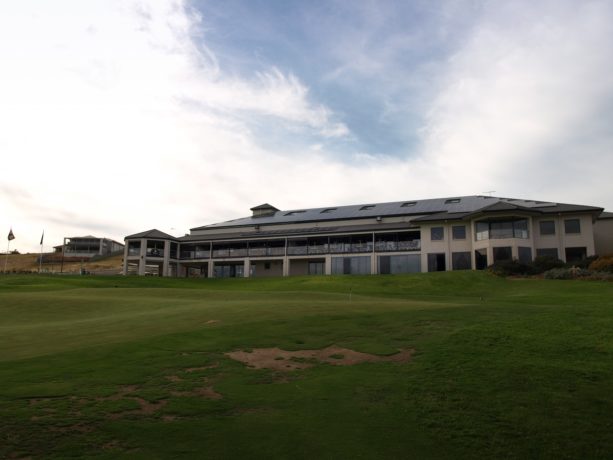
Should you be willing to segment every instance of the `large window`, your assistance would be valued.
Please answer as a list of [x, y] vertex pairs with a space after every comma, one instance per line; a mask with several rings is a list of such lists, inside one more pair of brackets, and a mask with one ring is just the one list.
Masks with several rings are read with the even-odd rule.
[[441, 271], [446, 271], [446, 266], [445, 253], [429, 253], [427, 257], [428, 257], [428, 272]]
[[379, 274], [390, 274], [413, 273], [420, 272], [421, 268], [420, 255], [415, 254], [413, 255], [403, 255], [381, 256], [379, 258]]
[[325, 261], [309, 261], [308, 266], [308, 274], [311, 275], [321, 275], [325, 274]]
[[470, 252], [453, 252], [452, 255], [452, 270], [464, 270], [471, 269], [471, 256]]
[[581, 232], [580, 225], [580, 220], [578, 219], [567, 219], [564, 221], [565, 225], [565, 233], [568, 234], [578, 234]]
[[541, 221], [539, 222], [540, 230], [540, 235], [555, 235], [555, 223], [552, 219], [548, 221]]
[[556, 248], [540, 248], [536, 249], [536, 256], [539, 257], [549, 257], [557, 259], [559, 258], [558, 253], [558, 249]]
[[462, 240], [466, 239], [466, 226], [462, 225], [457, 225], [459, 226], [454, 226], [452, 227], [452, 231], [453, 239], [456, 240]]
[[444, 239], [444, 228], [442, 227], [432, 227], [431, 230], [431, 240], [434, 241], [439, 241]]
[[532, 249], [529, 247], [518, 247], [518, 258], [519, 262], [524, 264], [528, 264], [532, 262]]
[[488, 265], [487, 250], [485, 249], [478, 249], [480, 250], [475, 250], [475, 259], [476, 269], [478, 270], [482, 270], [486, 269]]
[[493, 220], [477, 222], [476, 223], [475, 237], [477, 241], [491, 239], [502, 239], [515, 238], [528, 239], [528, 223], [527, 219], [516, 219], [514, 220]]
[[512, 248], [510, 247], [494, 247], [493, 250], [493, 254], [494, 262], [497, 262], [507, 260], [512, 260]]
[[244, 266], [241, 262], [241, 264], [214, 264], [214, 277], [219, 278], [228, 278], [232, 277], [241, 278], [244, 276]]
[[587, 254], [586, 247], [565, 247], [566, 262], [569, 263], [578, 262], [586, 258]]
[[371, 260], [370, 256], [359, 256], [355, 257], [332, 257], [332, 274], [371, 274], [371, 269], [370, 264]]
[[131, 256], [135, 256], [140, 255], [140, 249], [141, 245], [140, 241], [129, 241], [128, 244], [128, 255]]

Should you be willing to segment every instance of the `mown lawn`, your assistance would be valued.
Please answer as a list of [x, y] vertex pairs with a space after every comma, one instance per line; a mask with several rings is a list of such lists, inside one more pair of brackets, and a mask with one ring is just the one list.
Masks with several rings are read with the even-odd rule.
[[[613, 283], [581, 281], [506, 280], [475, 271], [400, 276], [214, 280], [136, 278], [0, 276], [0, 458], [292, 458], [610, 458], [613, 454]], [[308, 369], [286, 372], [251, 368], [223, 354], [230, 351], [277, 347], [287, 350], [318, 350], [331, 345], [379, 355], [390, 355], [402, 349], [416, 350], [409, 363], [380, 362], [341, 366], [319, 363]]]

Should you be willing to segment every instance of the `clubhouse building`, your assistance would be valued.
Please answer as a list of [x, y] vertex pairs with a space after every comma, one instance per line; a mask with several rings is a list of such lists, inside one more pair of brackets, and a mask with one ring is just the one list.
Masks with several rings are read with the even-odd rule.
[[552, 256], [567, 262], [577, 261], [593, 255], [610, 252], [613, 235], [613, 216], [599, 207], [478, 195], [446, 198], [281, 211], [268, 203], [254, 207], [251, 216], [191, 229], [188, 235], [175, 237], [154, 229], [125, 237], [123, 274], [130, 274], [181, 277], [251, 277], [338, 274], [388, 274], [452, 270], [483, 269], [497, 261], [513, 259], [528, 263], [538, 256]]

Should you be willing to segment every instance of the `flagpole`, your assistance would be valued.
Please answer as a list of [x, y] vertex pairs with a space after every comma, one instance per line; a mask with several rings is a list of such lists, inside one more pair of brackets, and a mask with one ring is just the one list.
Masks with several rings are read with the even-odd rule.
[[42, 269], [43, 248], [44, 231], [43, 229], [43, 235], [42, 233], [40, 245], [41, 246], [40, 250], [39, 267], [39, 274], [41, 273]]
[[9, 238], [7, 246], [7, 250], [5, 258], [4, 274], [6, 274], [7, 269], [8, 257], [10, 249], [10, 240]]

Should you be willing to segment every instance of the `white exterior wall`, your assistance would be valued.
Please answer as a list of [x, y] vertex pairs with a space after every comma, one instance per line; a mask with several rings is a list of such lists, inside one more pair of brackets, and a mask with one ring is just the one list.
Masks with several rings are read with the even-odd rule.
[[[585, 247], [587, 256], [591, 256], [595, 254], [594, 227], [591, 215], [575, 215], [569, 214], [563, 215], [550, 216], [535, 218], [532, 227], [532, 232], [534, 240], [534, 257], [536, 254], [536, 249], [553, 248], [557, 248], [559, 260], [566, 261], [565, 249], [571, 247]], [[576, 234], [566, 234], [565, 229], [565, 220], [569, 219], [579, 219], [580, 223], [580, 233]], [[551, 221], [555, 222], [555, 235], [540, 235], [540, 221]]]
[[594, 228], [595, 250], [597, 255], [613, 255], [613, 219], [600, 219], [596, 221]]

